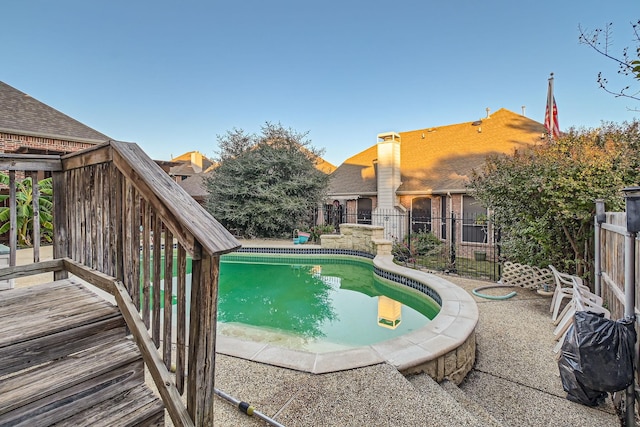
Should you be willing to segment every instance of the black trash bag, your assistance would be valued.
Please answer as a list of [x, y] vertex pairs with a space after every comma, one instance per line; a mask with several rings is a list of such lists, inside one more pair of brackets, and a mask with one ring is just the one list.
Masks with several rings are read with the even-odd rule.
[[577, 311], [563, 344], [561, 356], [558, 364], [564, 389], [568, 394], [567, 399], [591, 406], [595, 406], [604, 393], [623, 390], [633, 383], [634, 375], [633, 363], [634, 345], [636, 338], [633, 320], [623, 320], [615, 321], [604, 318], [601, 314], [596, 314], [585, 311]]

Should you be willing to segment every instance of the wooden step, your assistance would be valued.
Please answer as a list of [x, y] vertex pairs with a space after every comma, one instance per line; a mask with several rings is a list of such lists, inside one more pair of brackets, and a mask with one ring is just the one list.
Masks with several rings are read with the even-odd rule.
[[61, 422], [54, 424], [54, 426], [76, 426], [109, 427], [115, 426], [122, 427], [136, 426], [140, 427], [153, 426], [164, 427], [164, 407], [159, 399], [145, 386], [138, 386], [91, 407]]
[[0, 292], [0, 376], [15, 372], [109, 341], [115, 337], [125, 337], [125, 323], [117, 307], [99, 297], [74, 279], [66, 279], [31, 287]]
[[24, 372], [18, 376], [13, 376], [0, 381], [0, 425], [9, 425], [26, 426], [41, 425], [45, 426], [62, 422], [102, 403], [106, 408], [115, 402], [106, 403], [107, 400], [126, 394], [130, 389], [144, 385], [144, 368], [140, 354], [135, 343], [128, 339], [122, 338], [117, 341], [86, 350]]

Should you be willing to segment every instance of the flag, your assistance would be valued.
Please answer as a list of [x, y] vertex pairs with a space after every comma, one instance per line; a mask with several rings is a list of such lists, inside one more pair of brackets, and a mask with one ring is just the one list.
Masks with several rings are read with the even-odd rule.
[[553, 93], [553, 73], [551, 73], [551, 77], [549, 78], [549, 82], [547, 100], [547, 104], [545, 114], [545, 119], [544, 124], [550, 137], [553, 138], [560, 136], [559, 126], [558, 122], [558, 118], [557, 107]]

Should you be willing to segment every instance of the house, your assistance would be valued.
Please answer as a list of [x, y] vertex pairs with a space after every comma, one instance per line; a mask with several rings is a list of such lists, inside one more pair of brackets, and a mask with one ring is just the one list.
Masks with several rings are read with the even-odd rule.
[[[328, 195], [328, 217], [339, 208], [340, 222], [384, 225], [386, 238], [401, 238], [409, 232], [428, 231], [445, 240], [451, 235], [451, 216], [463, 219], [462, 227], [458, 227], [457, 242], [483, 243], [486, 239], [486, 225], [477, 218], [486, 218], [487, 212], [467, 193], [466, 186], [473, 170], [481, 167], [490, 154], [511, 154], [516, 150], [546, 142], [545, 129], [542, 124], [506, 109], [501, 109], [480, 120], [475, 121], [403, 132], [380, 133], [376, 144], [349, 158], [333, 172]], [[394, 222], [393, 218], [401, 219]]]
[[34, 154], [64, 154], [74, 152], [106, 142], [111, 138], [87, 126], [5, 83], [0, 81], [0, 152], [9, 153]]
[[214, 162], [199, 152], [197, 151], [191, 151], [172, 158], [172, 162], [177, 164], [171, 168], [169, 172], [170, 176], [178, 183], [196, 174], [205, 172], [214, 166]]
[[[0, 152], [5, 153], [34, 154], [47, 154], [56, 155], [72, 153], [104, 143], [112, 139], [108, 136], [89, 127], [5, 83], [0, 80]], [[171, 168], [178, 167], [181, 163], [164, 161], [155, 161], [165, 172], [170, 173]], [[41, 173], [40, 179], [50, 174], [50, 172]]]

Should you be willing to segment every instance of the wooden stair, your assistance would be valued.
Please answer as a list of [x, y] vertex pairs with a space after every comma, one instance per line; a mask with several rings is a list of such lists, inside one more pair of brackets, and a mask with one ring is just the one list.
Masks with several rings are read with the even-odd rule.
[[144, 366], [141, 355], [135, 343], [126, 334], [125, 322], [117, 307], [104, 300], [73, 279], [66, 279], [31, 287], [0, 292], [0, 425], [33, 426], [66, 425], [117, 426], [164, 426], [164, 407], [161, 401], [144, 383]]

